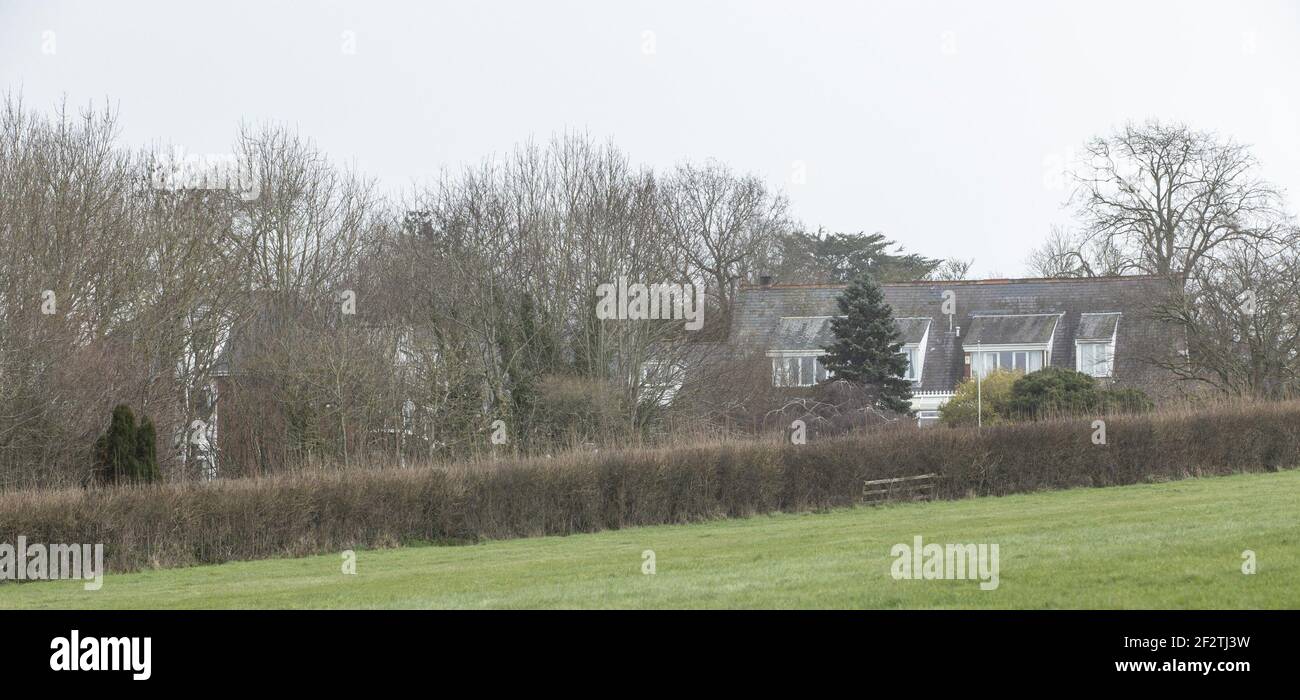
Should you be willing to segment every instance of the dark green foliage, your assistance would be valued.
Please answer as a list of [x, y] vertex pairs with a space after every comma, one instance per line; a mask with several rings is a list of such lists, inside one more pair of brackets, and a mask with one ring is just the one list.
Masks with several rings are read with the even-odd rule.
[[157, 457], [156, 444], [156, 432], [155, 427], [151, 419], [144, 417], [141, 421], [136, 433], [135, 465], [136, 469], [135, 479], [139, 481], [151, 482], [159, 480], [161, 475]]
[[108, 483], [150, 482], [160, 480], [160, 472], [156, 452], [156, 433], [153, 423], [147, 417], [137, 426], [134, 414], [126, 404], [120, 404], [113, 409], [108, 429], [96, 441], [94, 451], [94, 470], [99, 482]]
[[136, 427], [134, 414], [127, 405], [118, 405], [113, 410], [107, 434], [107, 471], [111, 476], [111, 481], [118, 482], [130, 479], [135, 473], [135, 455], [137, 447]]
[[892, 309], [885, 301], [880, 287], [868, 274], [862, 274], [849, 285], [837, 301], [841, 316], [831, 320], [836, 339], [827, 349], [827, 354], [822, 358], [825, 365], [839, 379], [848, 380], [873, 392], [875, 407], [903, 414], [910, 414], [911, 383], [903, 378], [907, 369], [906, 356], [901, 353], [902, 345], [901, 338], [892, 316]]
[[899, 247], [880, 233], [827, 233], [819, 229], [816, 233], [795, 232], [779, 239], [779, 251], [780, 263], [774, 271], [778, 280], [794, 282], [848, 283], [866, 273], [883, 282], [911, 281], [926, 278], [942, 261], [913, 254], [905, 254], [899, 249], [890, 254], [890, 249]]
[[1031, 419], [1060, 414], [1069, 415], [1096, 411], [1100, 406], [1100, 396], [1094, 379], [1089, 375], [1068, 369], [1049, 366], [1020, 378], [1012, 386], [1011, 395], [1007, 403], [1008, 412], [1016, 418]]

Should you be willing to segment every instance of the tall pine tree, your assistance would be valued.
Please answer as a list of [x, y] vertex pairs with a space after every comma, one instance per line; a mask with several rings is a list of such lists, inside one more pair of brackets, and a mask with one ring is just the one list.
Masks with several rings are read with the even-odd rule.
[[884, 300], [881, 288], [869, 274], [863, 273], [854, 279], [837, 301], [841, 316], [832, 319], [832, 327], [836, 340], [826, 348], [827, 353], [822, 359], [824, 364], [836, 377], [858, 384], [874, 394], [873, 403], [877, 408], [910, 415], [911, 382], [903, 378], [907, 370], [907, 358], [902, 352], [901, 336], [894, 322], [891, 308]]

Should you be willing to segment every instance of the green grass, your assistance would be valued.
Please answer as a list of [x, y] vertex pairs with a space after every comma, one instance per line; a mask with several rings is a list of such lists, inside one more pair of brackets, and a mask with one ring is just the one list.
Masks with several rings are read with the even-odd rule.
[[[1300, 470], [1113, 488], [1075, 490], [959, 501], [856, 508], [818, 514], [786, 515], [445, 547], [432, 546], [357, 552], [357, 575], [341, 574], [341, 555], [249, 562], [108, 576], [99, 592], [84, 591], [80, 583], [63, 581], [0, 585], [0, 608], [942, 608], [1300, 608]], [[916, 534], [929, 543], [997, 543], [1000, 548], [1000, 587], [983, 592], [974, 580], [893, 580], [891, 546], [911, 542]], [[1258, 573], [1242, 574], [1242, 551], [1256, 552]], [[657, 573], [642, 574], [642, 551], [654, 550]]]

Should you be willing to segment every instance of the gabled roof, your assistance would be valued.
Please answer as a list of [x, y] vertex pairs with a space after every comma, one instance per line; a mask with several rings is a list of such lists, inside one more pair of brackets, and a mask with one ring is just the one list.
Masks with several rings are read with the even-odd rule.
[[774, 347], [768, 349], [773, 350], [808, 350], [824, 348], [834, 340], [834, 334], [831, 325], [832, 316], [797, 316], [795, 317], [781, 317]]
[[899, 330], [902, 342], [907, 345], [917, 345], [923, 341], [932, 323], [932, 319], [927, 317], [905, 317], [903, 318], [895, 318], [895, 323]]
[[1110, 341], [1115, 335], [1121, 313], [1114, 312], [1110, 313], [1081, 313], [1081, 321], [1075, 337], [1076, 341]]
[[975, 345], [1046, 345], [1051, 341], [1062, 314], [1011, 314], [997, 315], [977, 314], [973, 316], [969, 331], [963, 339], [963, 344], [968, 351]]

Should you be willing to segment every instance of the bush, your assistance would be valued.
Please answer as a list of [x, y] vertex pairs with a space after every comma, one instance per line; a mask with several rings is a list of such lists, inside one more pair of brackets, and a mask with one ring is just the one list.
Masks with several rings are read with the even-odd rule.
[[[961, 426], [976, 426], [979, 422], [977, 411], [981, 413], [983, 425], [996, 425], [1008, 420], [1007, 410], [1013, 384], [1022, 376], [1018, 373], [1007, 371], [995, 371], [988, 374], [978, 385], [974, 377], [966, 380], [959, 384], [953, 397], [940, 408], [940, 420], [944, 425]], [[982, 411], [979, 410], [978, 403], [982, 396]]]
[[[1133, 388], [1099, 389], [1091, 376], [1068, 369], [1050, 367], [1025, 375], [1016, 372], [994, 371], [982, 381], [983, 407], [983, 424], [987, 426], [1028, 419], [1035, 420], [1051, 416], [1069, 416], [1096, 413], [1141, 413], [1153, 410], [1155, 404], [1143, 391]], [[977, 390], [975, 381], [972, 377], [959, 385], [952, 399], [940, 409], [940, 419], [945, 425], [972, 426], [977, 424], [976, 412]]]
[[1036, 419], [1051, 415], [1074, 415], [1096, 411], [1100, 405], [1100, 395], [1093, 377], [1073, 370], [1050, 366], [1025, 375], [1013, 383], [1006, 410], [1017, 418]]
[[1107, 421], [1108, 444], [1093, 445], [1090, 419], [1058, 419], [974, 429], [879, 431], [792, 445], [769, 442], [719, 443], [685, 448], [576, 453], [552, 460], [529, 460], [457, 467], [345, 472], [87, 490], [33, 491], [0, 494], [0, 532], [22, 533], [35, 542], [104, 542], [110, 571], [310, 554], [421, 541], [451, 541], [568, 534], [614, 528], [849, 506], [859, 502], [864, 480], [937, 473], [934, 496], [948, 499], [1084, 486], [1110, 486], [1205, 475], [1274, 470], [1300, 464], [1300, 401], [1115, 417]]

